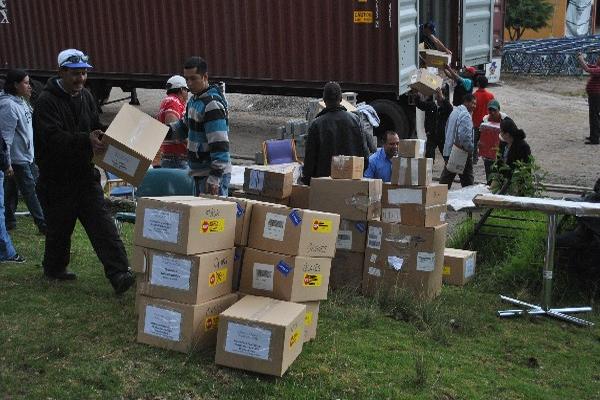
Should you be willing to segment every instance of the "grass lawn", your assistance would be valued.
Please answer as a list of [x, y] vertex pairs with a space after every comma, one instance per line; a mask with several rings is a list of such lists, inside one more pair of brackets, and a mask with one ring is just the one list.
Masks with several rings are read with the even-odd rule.
[[[82, 228], [78, 226], [73, 241], [71, 268], [80, 278], [72, 283], [51, 283], [43, 280], [40, 265], [43, 252], [43, 237], [37, 235], [29, 219], [20, 217], [19, 226], [12, 236], [18, 250], [29, 260], [23, 265], [0, 264], [0, 399], [360, 399], [600, 399], [600, 315], [596, 304], [594, 313], [583, 315], [598, 324], [593, 329], [581, 328], [550, 319], [532, 318], [501, 320], [495, 316], [496, 309], [507, 308], [498, 300], [498, 293], [508, 287], [503, 283], [495, 287], [489, 277], [494, 275], [492, 266], [483, 259], [477, 280], [465, 288], [444, 287], [442, 296], [432, 303], [420, 304], [404, 296], [376, 301], [343, 291], [330, 293], [330, 299], [322, 304], [317, 339], [305, 345], [303, 352], [283, 378], [274, 378], [218, 367], [213, 362], [214, 352], [180, 354], [136, 343], [136, 321], [133, 290], [116, 298]], [[518, 284], [507, 295], [527, 295], [534, 301], [539, 293], [535, 289], [525, 294]], [[132, 227], [127, 225], [123, 233], [127, 248], [131, 251]]]

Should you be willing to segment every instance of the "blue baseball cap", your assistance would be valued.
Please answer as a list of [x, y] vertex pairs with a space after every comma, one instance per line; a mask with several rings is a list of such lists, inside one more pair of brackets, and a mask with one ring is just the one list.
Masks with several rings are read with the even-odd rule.
[[58, 56], [58, 62], [59, 68], [70, 68], [74, 69], [83, 68], [94, 68], [89, 63], [88, 65], [89, 57], [79, 50], [75, 49], [67, 49], [60, 52]]

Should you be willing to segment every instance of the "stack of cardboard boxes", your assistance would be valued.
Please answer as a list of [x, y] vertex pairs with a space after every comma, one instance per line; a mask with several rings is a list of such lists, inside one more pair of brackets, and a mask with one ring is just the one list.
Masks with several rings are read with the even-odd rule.
[[138, 274], [136, 309], [139, 313], [138, 332], [138, 342], [187, 353], [194, 348], [203, 348], [215, 346], [219, 314], [239, 300], [237, 294], [232, 294], [232, 284], [234, 257], [234, 241], [236, 222], [236, 207], [234, 203], [211, 199], [188, 197], [141, 198], [137, 206], [134, 245], [133, 268]]
[[447, 195], [448, 190], [446, 185], [432, 184], [432, 160], [424, 158], [425, 144], [424, 140], [400, 140], [399, 156], [392, 160], [392, 183], [383, 185], [383, 192], [381, 210], [381, 221], [370, 221], [364, 262], [363, 293], [369, 295], [399, 287], [407, 289], [420, 298], [431, 299], [440, 293], [441, 288], [447, 225], [445, 224]]
[[363, 265], [367, 230], [369, 221], [379, 220], [381, 209], [382, 180], [363, 178], [364, 159], [360, 157], [337, 156], [332, 159], [331, 177], [323, 178], [315, 178], [311, 180], [309, 205], [312, 209], [338, 213], [341, 219], [336, 246], [338, 250], [333, 261], [330, 284], [332, 288], [348, 287], [353, 288], [360, 288], [363, 274]]

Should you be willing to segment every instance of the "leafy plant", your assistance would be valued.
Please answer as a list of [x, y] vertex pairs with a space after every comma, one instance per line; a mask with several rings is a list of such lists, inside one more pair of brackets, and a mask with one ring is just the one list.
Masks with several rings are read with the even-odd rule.
[[542, 182], [546, 174], [537, 163], [534, 157], [530, 156], [527, 162], [519, 161], [516, 162], [511, 175], [511, 169], [507, 164], [500, 162], [495, 163], [492, 170], [491, 179], [491, 188], [493, 192], [497, 192], [508, 183], [508, 187], [505, 193], [517, 196], [540, 197], [545, 188]]
[[554, 6], [545, 0], [507, 0], [506, 5], [506, 16], [505, 25], [508, 31], [511, 40], [519, 40], [527, 29], [537, 31], [547, 25], [548, 21], [552, 15], [554, 10]]

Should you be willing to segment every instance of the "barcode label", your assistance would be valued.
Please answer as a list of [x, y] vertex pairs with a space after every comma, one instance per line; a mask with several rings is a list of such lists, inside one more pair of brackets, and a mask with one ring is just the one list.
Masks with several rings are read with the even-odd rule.
[[382, 228], [380, 227], [369, 227], [368, 236], [368, 242], [367, 247], [378, 250], [381, 248]]
[[273, 291], [273, 283], [274, 265], [255, 263], [253, 271], [253, 288], [258, 290]]
[[336, 246], [337, 249], [350, 250], [352, 249], [352, 231], [339, 231]]
[[266, 216], [264, 229], [263, 234], [263, 238], [270, 239], [280, 241], [284, 240], [285, 229], [287, 218], [287, 216], [278, 214], [271, 213], [267, 213]]

